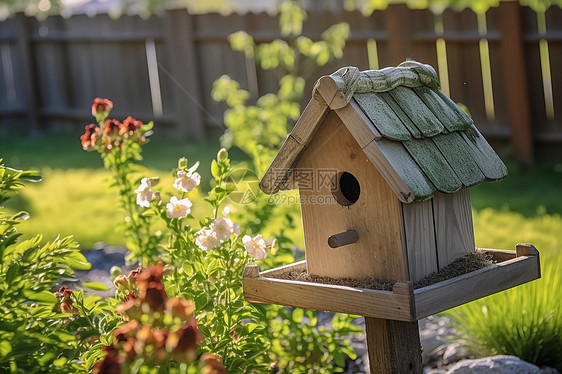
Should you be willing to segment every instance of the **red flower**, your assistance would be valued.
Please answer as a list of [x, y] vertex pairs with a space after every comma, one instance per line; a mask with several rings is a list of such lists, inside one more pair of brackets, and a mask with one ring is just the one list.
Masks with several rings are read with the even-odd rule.
[[121, 125], [120, 131], [120, 135], [124, 135], [126, 137], [133, 135], [135, 132], [143, 126], [142, 122], [137, 120], [130, 116], [128, 116], [123, 122]]
[[197, 328], [195, 319], [193, 319], [181, 327], [175, 334], [170, 336], [170, 340], [176, 340], [173, 350], [173, 355], [176, 360], [190, 362], [195, 359], [198, 347], [198, 343], [203, 337]]
[[106, 117], [113, 108], [113, 104], [111, 100], [100, 98], [99, 97], [94, 99], [92, 106], [92, 115], [97, 117], [98, 116], [103, 115]]
[[85, 127], [85, 132], [80, 138], [82, 146], [84, 150], [92, 150], [95, 146], [101, 134], [100, 133], [100, 129], [94, 124], [90, 124], [86, 126]]
[[109, 136], [115, 136], [119, 135], [120, 127], [123, 125], [118, 120], [114, 119], [109, 119], [105, 121], [103, 129], [103, 134]]
[[121, 363], [123, 359], [113, 345], [110, 346], [104, 346], [103, 351], [107, 352], [105, 359], [96, 363], [92, 369], [92, 374], [122, 374]]

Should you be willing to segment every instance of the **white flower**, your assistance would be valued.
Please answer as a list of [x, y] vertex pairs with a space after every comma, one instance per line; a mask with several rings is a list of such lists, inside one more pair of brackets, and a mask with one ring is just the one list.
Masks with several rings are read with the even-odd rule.
[[221, 243], [216, 237], [214, 232], [210, 229], [203, 229], [196, 233], [196, 244], [202, 249], [206, 251], [219, 247]]
[[227, 217], [218, 217], [212, 222], [210, 227], [214, 234], [216, 238], [220, 240], [221, 242], [229, 239], [231, 235], [235, 233], [235, 227], [238, 226], [239, 231], [239, 225], [233, 223], [231, 219]]
[[151, 190], [152, 184], [150, 178], [142, 178], [141, 183], [135, 191], [137, 198], [136, 203], [140, 206], [149, 208], [150, 202], [154, 197], [152, 189]]
[[179, 200], [174, 196], [172, 196], [169, 203], [166, 206], [166, 213], [168, 218], [183, 218], [187, 216], [190, 212], [192, 204], [188, 198], [186, 198]]
[[187, 171], [180, 170], [176, 173], [178, 178], [175, 181], [173, 186], [177, 189], [184, 192], [189, 192], [199, 185], [201, 180], [201, 176], [195, 171], [199, 165], [199, 161], [194, 166]]
[[242, 240], [245, 248], [252, 257], [256, 260], [260, 260], [266, 258], [266, 246], [265, 241], [262, 236], [259, 234], [252, 238], [248, 235], [245, 235]]
[[[233, 233], [239, 235], [240, 233], [240, 224], [236, 223], [233, 223]], [[229, 206], [225, 206], [222, 213], [227, 218], [229, 218], [230, 208]]]

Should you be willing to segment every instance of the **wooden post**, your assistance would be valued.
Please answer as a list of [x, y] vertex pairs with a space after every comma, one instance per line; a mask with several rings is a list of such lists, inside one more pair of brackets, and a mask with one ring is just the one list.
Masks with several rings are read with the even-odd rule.
[[406, 4], [390, 4], [386, 11], [386, 27], [388, 36], [387, 41], [387, 56], [381, 56], [381, 67], [390, 66], [396, 66], [411, 56], [412, 52], [410, 18], [414, 16], [413, 12], [409, 10]]
[[27, 133], [32, 134], [36, 134], [39, 129], [39, 120], [37, 94], [33, 54], [30, 40], [28, 23], [32, 18], [26, 17], [22, 12], [16, 15], [16, 43], [24, 84], [24, 90], [25, 109], [27, 121]]
[[501, 38], [502, 71], [497, 73], [503, 74], [505, 100], [507, 108], [507, 117], [511, 131], [511, 145], [513, 149], [513, 155], [517, 161], [530, 164], [534, 161], [534, 147], [530, 107], [530, 102], [525, 64], [525, 59], [521, 20], [520, 7], [517, 2], [501, 2], [499, 7]]
[[199, 70], [197, 64], [192, 16], [184, 10], [169, 10], [165, 12], [164, 21], [168, 66], [165, 66], [164, 79], [170, 79], [174, 88], [175, 115], [177, 119], [176, 133], [180, 136], [201, 140], [205, 137], [204, 113], [202, 111], [202, 101], [198, 79]]
[[421, 347], [417, 322], [405, 322], [365, 317], [365, 326], [369, 358], [370, 374], [394, 374], [398, 373], [403, 374], [419, 374], [423, 373], [423, 369], [421, 355]]

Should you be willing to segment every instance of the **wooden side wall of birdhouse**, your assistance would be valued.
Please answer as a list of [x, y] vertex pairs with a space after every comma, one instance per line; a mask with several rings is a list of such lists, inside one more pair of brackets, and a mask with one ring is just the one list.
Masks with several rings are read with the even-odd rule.
[[438, 271], [458, 258], [475, 251], [472, 215], [469, 190], [464, 188], [453, 194], [436, 193], [432, 199], [425, 201], [406, 204], [402, 203], [409, 275], [410, 280], [417, 281], [430, 274]]
[[[404, 280], [408, 278], [406, 250], [404, 236], [402, 210], [399, 200], [376, 168], [368, 159], [357, 142], [335, 113], [331, 111], [326, 117], [298, 162], [292, 175], [298, 184], [301, 201], [307, 268], [308, 274], [336, 278], [360, 278], [375, 277], [385, 280]], [[360, 187], [359, 199], [353, 204], [348, 206], [339, 205], [333, 197], [330, 181], [334, 181], [337, 175], [342, 172], [349, 172], [358, 180]], [[355, 229], [359, 238], [357, 242], [337, 248], [331, 248], [328, 244], [329, 236]], [[311, 189], [302, 176], [311, 174], [315, 184]]]

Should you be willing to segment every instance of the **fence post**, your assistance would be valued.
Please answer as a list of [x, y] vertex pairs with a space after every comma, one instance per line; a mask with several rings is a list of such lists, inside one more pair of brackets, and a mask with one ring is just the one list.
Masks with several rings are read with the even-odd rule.
[[518, 2], [501, 1], [499, 8], [499, 20], [501, 36], [502, 71], [497, 73], [503, 74], [504, 90], [507, 113], [507, 117], [511, 132], [510, 139], [513, 150], [513, 157], [518, 161], [530, 165], [534, 159], [534, 145], [527, 77], [525, 64], [524, 45], [521, 22], [521, 9]]
[[412, 49], [411, 36], [412, 38], [411, 19], [414, 15], [413, 12], [409, 10], [406, 4], [390, 4], [386, 10], [386, 26], [388, 38], [387, 39], [387, 50], [388, 56], [381, 56], [381, 67], [388, 66], [395, 66], [404, 61], [412, 55]]
[[196, 57], [192, 16], [185, 10], [167, 10], [164, 16], [165, 43], [167, 52], [167, 60], [169, 64], [165, 73], [172, 82], [175, 111], [177, 122], [176, 132], [178, 136], [188, 137], [198, 140], [204, 139], [205, 133], [204, 113], [202, 111], [202, 103], [198, 78], [199, 70]]
[[16, 46], [19, 57], [19, 61], [22, 73], [24, 101], [27, 124], [27, 133], [33, 135], [39, 131], [39, 122], [38, 105], [36, 83], [33, 54], [30, 38], [29, 23], [32, 18], [26, 17], [22, 12], [16, 15]]

